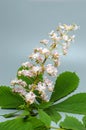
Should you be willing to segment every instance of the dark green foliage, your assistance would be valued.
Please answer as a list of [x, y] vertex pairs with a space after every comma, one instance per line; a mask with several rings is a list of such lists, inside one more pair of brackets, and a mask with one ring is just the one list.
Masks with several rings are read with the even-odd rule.
[[3, 108], [7, 108], [11, 109], [9, 108], [15, 109], [16, 108], [17, 109], [20, 105], [24, 104], [24, 100], [23, 99], [20, 95], [16, 93], [16, 94], [12, 92], [12, 89], [10, 87], [6, 86], [0, 86], [0, 107]]
[[54, 101], [53, 102], [57, 101], [62, 98], [66, 96], [72, 92], [77, 88], [79, 83], [79, 79], [77, 75], [73, 72], [65, 72], [61, 74], [60, 74], [58, 78], [57, 76], [57, 78], [54, 89], [53, 93], [52, 93], [50, 101]]
[[26, 121], [25, 122], [23, 118], [18, 118], [16, 119], [10, 120], [0, 123], [0, 130], [34, 130], [32, 124], [30, 122]]
[[41, 109], [38, 110], [39, 115], [39, 119], [48, 127], [49, 127], [51, 123], [51, 119], [49, 115]]
[[73, 113], [77, 114], [81, 114], [85, 115], [86, 113], [86, 93], [80, 93], [72, 96], [60, 103], [53, 105], [51, 108], [61, 112]]
[[54, 109], [49, 108], [45, 110], [47, 114], [51, 117], [52, 121], [54, 121], [56, 123], [61, 119], [61, 115]]

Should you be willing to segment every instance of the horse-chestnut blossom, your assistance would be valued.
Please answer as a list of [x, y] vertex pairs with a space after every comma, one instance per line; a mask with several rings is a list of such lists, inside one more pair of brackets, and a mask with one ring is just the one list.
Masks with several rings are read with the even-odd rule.
[[47, 48], [43, 48], [41, 54], [46, 55], [44, 56], [49, 56], [50, 52]]
[[26, 92], [24, 88], [20, 87], [15, 87], [14, 89], [13, 87], [13, 92], [18, 93], [23, 96], [27, 95], [26, 94]]
[[20, 70], [22, 71], [18, 71], [18, 76], [22, 76], [23, 75], [29, 77], [33, 77], [34, 75], [32, 71], [33, 70]]
[[52, 54], [52, 55], [54, 59], [58, 59], [60, 55], [59, 54], [57, 51]]
[[55, 68], [52, 64], [48, 64], [46, 67], [46, 72], [50, 75], [52, 76], [56, 76], [58, 71], [56, 67]]
[[28, 67], [29, 68], [33, 66], [32, 63], [31, 63], [27, 61], [27, 62], [22, 63], [22, 67]]
[[31, 104], [34, 103], [36, 96], [33, 92], [30, 92], [25, 95], [26, 102]]
[[27, 86], [26, 82], [21, 79], [20, 80], [16, 79], [11, 81], [11, 85], [13, 86], [17, 85], [25, 87], [26, 86]]
[[42, 67], [40, 66], [33, 66], [32, 69], [32, 73], [35, 75], [33, 76], [40, 74], [42, 71]]
[[47, 93], [43, 92], [40, 97], [41, 97], [42, 100], [48, 102], [49, 101]]
[[45, 83], [43, 82], [39, 82], [36, 88], [36, 90], [37, 90], [41, 93], [45, 91], [47, 88]]
[[[18, 70], [17, 75], [17, 79], [11, 81], [11, 85], [14, 86], [13, 91], [13, 92], [18, 93], [23, 97], [27, 104], [32, 104], [36, 101], [37, 103], [38, 101], [36, 97], [40, 98], [41, 100], [46, 102], [49, 101], [48, 95], [47, 92], [51, 92], [54, 91], [54, 83], [48, 78], [56, 77], [58, 74], [58, 68], [60, 64], [60, 58], [62, 55], [66, 55], [71, 42], [74, 41], [75, 35], [72, 35], [71, 31], [74, 31], [78, 29], [79, 27], [75, 24], [72, 25], [60, 24], [54, 32], [54, 30], [49, 33], [49, 39], [45, 39], [40, 41], [40, 42], [42, 45], [42, 47], [35, 48], [32, 53], [29, 57], [29, 60], [31, 60], [24, 63], [22, 63], [21, 68]], [[45, 76], [46, 74], [46, 78]], [[19, 88], [18, 86], [19, 84]]]

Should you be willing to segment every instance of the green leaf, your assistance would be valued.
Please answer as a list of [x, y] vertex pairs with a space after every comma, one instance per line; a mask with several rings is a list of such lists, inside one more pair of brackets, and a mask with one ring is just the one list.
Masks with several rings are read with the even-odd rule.
[[40, 109], [39, 109], [38, 113], [39, 111], [39, 118], [45, 125], [49, 127], [51, 122], [51, 118], [50, 117], [47, 113]]
[[33, 125], [34, 130], [42, 130], [40, 129], [45, 130], [49, 130], [41, 120], [36, 118], [37, 117], [31, 117], [27, 120]]
[[49, 107], [49, 105], [50, 107], [52, 103], [50, 102], [42, 102], [44, 103], [40, 103], [38, 106], [39, 109], [44, 109]]
[[54, 121], [56, 123], [61, 119], [61, 115], [54, 109], [49, 108], [45, 110], [47, 114], [51, 117], [52, 121]]
[[54, 90], [51, 96], [50, 101], [53, 101], [54, 102], [66, 96], [72, 92], [77, 88], [79, 83], [79, 79], [77, 75], [73, 72], [63, 72], [63, 73], [59, 75], [59, 78], [58, 76], [55, 84]]
[[36, 128], [41, 126], [45, 123], [41, 122], [41, 120], [40, 120], [35, 117], [31, 117], [27, 120], [32, 124], [33, 124], [33, 127]]
[[86, 93], [79, 93], [77, 94], [72, 96], [60, 103], [56, 104], [50, 107], [53, 109], [56, 109], [57, 111], [71, 113], [80, 114], [84, 114], [82, 115], [86, 114]]
[[18, 119], [15, 119], [3, 122], [0, 123], [0, 130], [33, 130], [32, 124], [30, 122], [26, 121], [23, 120], [25, 119], [20, 118], [16, 118]]
[[23, 119], [25, 118], [18, 118], [11, 120], [3, 122], [0, 123], [0, 130], [42, 130], [40, 129], [45, 130], [49, 130], [45, 125], [42, 121], [41, 123], [41, 120], [40, 120], [35, 117], [30, 117], [29, 119], [25, 120]]
[[83, 122], [86, 129], [86, 116], [83, 117]]
[[70, 130], [68, 129], [73, 130], [86, 130], [86, 129], [80, 121], [74, 117], [67, 116], [64, 121], [60, 123], [60, 126], [65, 129], [67, 129]]
[[13, 93], [11, 88], [6, 86], [0, 86], [0, 107], [3, 108], [14, 108], [14, 109], [19, 107], [20, 105], [24, 104], [24, 101], [22, 97], [18, 94]]
[[30, 112], [26, 110], [23, 110], [22, 114], [19, 116], [25, 116], [30, 115]]

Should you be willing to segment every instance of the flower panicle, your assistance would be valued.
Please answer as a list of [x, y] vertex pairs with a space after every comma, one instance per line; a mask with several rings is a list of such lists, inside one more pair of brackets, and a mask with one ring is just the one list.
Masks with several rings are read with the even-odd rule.
[[[29, 57], [29, 60], [31, 60], [21, 64], [22, 68], [22, 69], [18, 71], [17, 76], [18, 74], [19, 79], [16, 79], [11, 81], [11, 85], [14, 86], [13, 91], [13, 92], [18, 93], [23, 96], [26, 103], [28, 104], [32, 104], [35, 102], [36, 102], [38, 96], [42, 101], [48, 102], [46, 101], [50, 101], [49, 100], [47, 93], [48, 92], [52, 92], [54, 88], [54, 83], [47, 77], [56, 77], [58, 74], [58, 68], [60, 64], [60, 58], [62, 55], [66, 55], [68, 51], [68, 49], [72, 41], [74, 41], [75, 35], [70, 34], [70, 32], [77, 30], [80, 27], [75, 24], [69, 25], [63, 24], [59, 24], [59, 25], [56, 29], [56, 31], [52, 30], [49, 34], [49, 40], [47, 39], [41, 40], [40, 43], [45, 46], [43, 47], [35, 48], [33, 52]], [[22, 76], [27, 77], [28, 81], [30, 79], [34, 79], [32, 83], [31, 84], [27, 84], [27, 82], [22, 79]], [[48, 63], [47, 60], [50, 60], [51, 62], [52, 63]], [[40, 74], [42, 77], [41, 81], [40, 79]], [[46, 76], [46, 77], [43, 76], [47, 75]], [[37, 90], [37, 94], [36, 92]]]

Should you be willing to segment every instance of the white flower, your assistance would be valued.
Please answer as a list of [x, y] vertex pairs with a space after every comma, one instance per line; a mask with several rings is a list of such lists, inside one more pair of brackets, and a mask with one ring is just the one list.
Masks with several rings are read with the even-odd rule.
[[22, 71], [18, 71], [17, 73], [19, 77], [20, 76], [22, 75]]
[[49, 64], [46, 66], [46, 70], [48, 74], [52, 76], [56, 76], [58, 71], [56, 70], [58, 69], [51, 64]]
[[27, 85], [25, 81], [22, 81], [22, 79], [19, 80], [17, 79], [13, 80], [12, 79], [11, 84], [12, 86], [19, 85], [24, 87], [28, 86]]
[[42, 72], [42, 68], [39, 66], [33, 66], [32, 69], [32, 73], [36, 75]]
[[80, 28], [80, 26], [77, 26], [75, 23], [73, 26], [74, 28], [72, 29], [76, 30]]
[[24, 96], [26, 93], [25, 89], [18, 87], [17, 88], [13, 88], [13, 90], [12, 91], [16, 93], [19, 93]]
[[40, 54], [42, 54], [42, 50], [40, 50], [39, 49], [39, 53], [35, 51], [38, 51], [38, 50], [34, 50], [35, 54], [34, 52], [29, 58], [33, 60], [34, 58], [38, 64], [39, 63], [43, 62], [44, 59]]
[[57, 33], [53, 33], [51, 37], [52, 40], [56, 41], [61, 40], [57, 37]]
[[45, 49], [42, 49], [42, 54], [48, 56], [49, 56], [50, 52], [47, 48], [43, 48]]
[[40, 55], [39, 55], [36, 60], [37, 63], [42, 63], [44, 60], [44, 58]]
[[24, 62], [26, 63], [22, 63], [23, 68], [24, 67], [28, 67], [29, 68], [33, 66], [30, 62]]
[[44, 83], [48, 86], [52, 86], [53, 82], [46, 77], [45, 76]]
[[63, 25], [65, 30], [68, 31], [74, 30], [73, 29], [73, 25], [67, 25], [65, 24]]
[[42, 47], [38, 47], [40, 48], [35, 48], [34, 50], [35, 54], [37, 52], [41, 53], [42, 51]]
[[54, 31], [53, 29], [49, 34], [51, 37], [53, 35]]
[[68, 41], [69, 38], [67, 34], [66, 36], [65, 33], [62, 38], [64, 39], [62, 40]]
[[61, 37], [56, 35], [58, 34], [53, 31], [52, 31], [49, 33], [50, 37], [53, 41], [58, 43], [61, 39]]
[[48, 91], [52, 92], [54, 87], [53, 82], [47, 78], [45, 76], [44, 83], [47, 85]]
[[49, 92], [53, 92], [54, 87], [53, 86], [49, 86], [48, 89]]
[[30, 92], [25, 95], [26, 102], [29, 102], [30, 104], [34, 103], [36, 96], [33, 92]]
[[25, 75], [23, 76], [32, 77], [35, 75], [32, 73], [32, 70], [20, 70], [22, 71], [18, 71], [18, 76]]
[[75, 24], [71, 25], [62, 24], [64, 25], [62, 25], [60, 24], [57, 29], [58, 31], [61, 30], [69, 31], [76, 30], [80, 27]]
[[42, 40], [39, 42], [45, 45], [47, 45], [49, 42], [49, 40], [43, 39], [45, 40]]
[[58, 59], [59, 58], [59, 54], [56, 50], [55, 52], [53, 52], [52, 56], [54, 59]]
[[46, 84], [42, 82], [39, 82], [36, 88], [36, 90], [38, 90], [40, 92], [44, 92], [46, 89]]
[[64, 25], [59, 25], [58, 28], [60, 29], [64, 29]]
[[68, 54], [67, 53], [68, 48], [67, 44], [64, 44], [62, 48], [63, 54], [64, 55]]
[[19, 81], [18, 79], [18, 84], [24, 87], [28, 86], [27, 85], [25, 81], [23, 81], [20, 79]]
[[50, 101], [48, 99], [48, 94], [47, 96], [45, 92], [44, 91], [41, 95], [42, 100], [46, 101], [46, 102]]
[[31, 59], [37, 59], [39, 57], [39, 53], [31, 53], [33, 54], [28, 57]]
[[55, 67], [60, 66], [60, 61], [61, 60], [57, 59], [52, 60], [54, 61], [54, 65]]
[[11, 81], [11, 85], [14, 86], [18, 83], [18, 80], [16, 79]]

